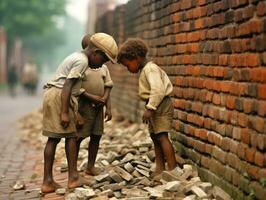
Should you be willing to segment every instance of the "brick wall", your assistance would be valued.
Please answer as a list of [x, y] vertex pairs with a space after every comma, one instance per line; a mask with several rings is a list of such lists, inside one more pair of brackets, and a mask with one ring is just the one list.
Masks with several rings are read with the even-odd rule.
[[[131, 0], [125, 5], [107, 14], [97, 21], [97, 31], [103, 31], [115, 36], [119, 43], [129, 37], [140, 37], [146, 40], [150, 48], [149, 56], [167, 72], [174, 86], [175, 119], [173, 125], [175, 132], [172, 136], [178, 153], [183, 157], [197, 165], [201, 177], [222, 187], [235, 199], [243, 199], [251, 197], [259, 199], [265, 199], [266, 193], [265, 183], [266, 173], [266, 125], [265, 121], [266, 109], [266, 2], [262, 0]], [[130, 74], [122, 66], [110, 66], [111, 74], [115, 84], [113, 91], [113, 104], [125, 115], [134, 120], [138, 119], [144, 104], [139, 102], [137, 95], [137, 76]], [[107, 19], [112, 19], [109, 25], [105, 24]]]

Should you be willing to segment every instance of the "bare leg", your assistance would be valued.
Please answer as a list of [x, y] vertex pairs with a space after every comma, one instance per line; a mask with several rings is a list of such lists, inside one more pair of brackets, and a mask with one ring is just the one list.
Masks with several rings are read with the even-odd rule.
[[168, 166], [168, 170], [170, 170], [170, 171], [176, 168], [177, 164], [175, 156], [175, 154], [173, 146], [168, 137], [168, 133], [164, 133], [166, 132], [162, 133], [159, 133], [158, 136], [162, 150], [163, 150], [163, 154], [166, 159]]
[[85, 184], [86, 184], [86, 182], [80, 178], [77, 169], [77, 147], [76, 138], [74, 137], [72, 138], [66, 138], [65, 141], [65, 147], [68, 164], [69, 173], [68, 184], [68, 188], [74, 188], [79, 187]]
[[88, 150], [89, 151], [88, 158], [88, 163], [86, 172], [88, 175], [92, 175], [94, 176], [99, 174], [100, 172], [100, 170], [96, 168], [95, 167], [95, 162], [99, 147], [99, 143], [100, 143], [101, 136], [97, 135], [95, 135], [91, 134], [90, 139]]
[[44, 154], [44, 176], [43, 183], [41, 189], [41, 190], [43, 193], [47, 193], [54, 192], [57, 188], [61, 187], [53, 180], [53, 165], [55, 154], [57, 144], [60, 142], [60, 139], [55, 138], [51, 138], [49, 137], [45, 147]]
[[78, 159], [79, 152], [80, 148], [80, 145], [84, 138], [79, 137], [76, 141], [77, 145], [77, 161]]
[[154, 144], [155, 154], [155, 158], [156, 168], [154, 173], [153, 176], [155, 176], [159, 174], [163, 171], [165, 170], [165, 163], [163, 153], [163, 151], [161, 147], [160, 142], [156, 135], [153, 133], [151, 133], [150, 136]]

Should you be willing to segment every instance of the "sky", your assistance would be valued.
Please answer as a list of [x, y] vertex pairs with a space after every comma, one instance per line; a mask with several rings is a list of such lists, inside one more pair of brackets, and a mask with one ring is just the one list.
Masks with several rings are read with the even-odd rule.
[[[69, 2], [66, 7], [66, 10], [68, 14], [75, 18], [83, 24], [85, 24], [87, 19], [87, 9], [89, 1], [90, 0], [69, 0]], [[122, 4], [123, 3], [125, 3], [129, 0], [118, 0], [116, 1]]]

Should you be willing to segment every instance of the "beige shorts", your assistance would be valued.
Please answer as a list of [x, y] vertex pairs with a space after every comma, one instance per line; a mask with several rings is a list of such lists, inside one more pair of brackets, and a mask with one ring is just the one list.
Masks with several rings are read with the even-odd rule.
[[158, 107], [151, 118], [151, 120], [148, 127], [149, 128], [149, 132], [152, 133], [156, 134], [164, 132], [170, 132], [172, 129], [172, 124], [174, 112], [174, 109], [173, 104], [171, 98], [167, 96], [168, 97], [165, 97]]
[[104, 129], [104, 114], [103, 107], [95, 107], [90, 103], [87, 101], [80, 101], [79, 104], [79, 112], [81, 116], [82, 116], [84, 120], [84, 124], [80, 130], [78, 130], [78, 133], [80, 137], [85, 138], [90, 136], [91, 134], [96, 135], [103, 135]]
[[71, 105], [69, 109], [70, 123], [68, 127], [64, 129], [60, 123], [61, 121], [60, 112], [61, 114], [61, 93], [62, 89], [54, 87], [50, 87], [45, 90], [43, 98], [43, 130], [42, 134], [45, 136], [55, 138], [63, 138], [76, 137], [76, 128], [75, 121], [74, 106], [75, 106], [73, 101], [70, 102]]

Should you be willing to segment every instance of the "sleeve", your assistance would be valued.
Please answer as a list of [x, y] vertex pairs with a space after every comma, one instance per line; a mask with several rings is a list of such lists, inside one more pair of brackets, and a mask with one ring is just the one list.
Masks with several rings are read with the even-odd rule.
[[83, 73], [85, 70], [87, 66], [87, 63], [83, 60], [79, 59], [81, 60], [78, 60], [74, 62], [70, 71], [67, 77], [67, 79], [77, 78], [81, 78]]
[[147, 81], [149, 82], [150, 86], [150, 95], [149, 100], [146, 106], [147, 109], [156, 110], [158, 106], [161, 102], [165, 96], [165, 94], [164, 85], [159, 71], [155, 69], [153, 69], [148, 72], [146, 72]]
[[113, 82], [110, 75], [108, 67], [106, 65], [105, 69], [106, 67], [106, 75], [104, 81], [104, 86], [107, 87], [113, 87]]

